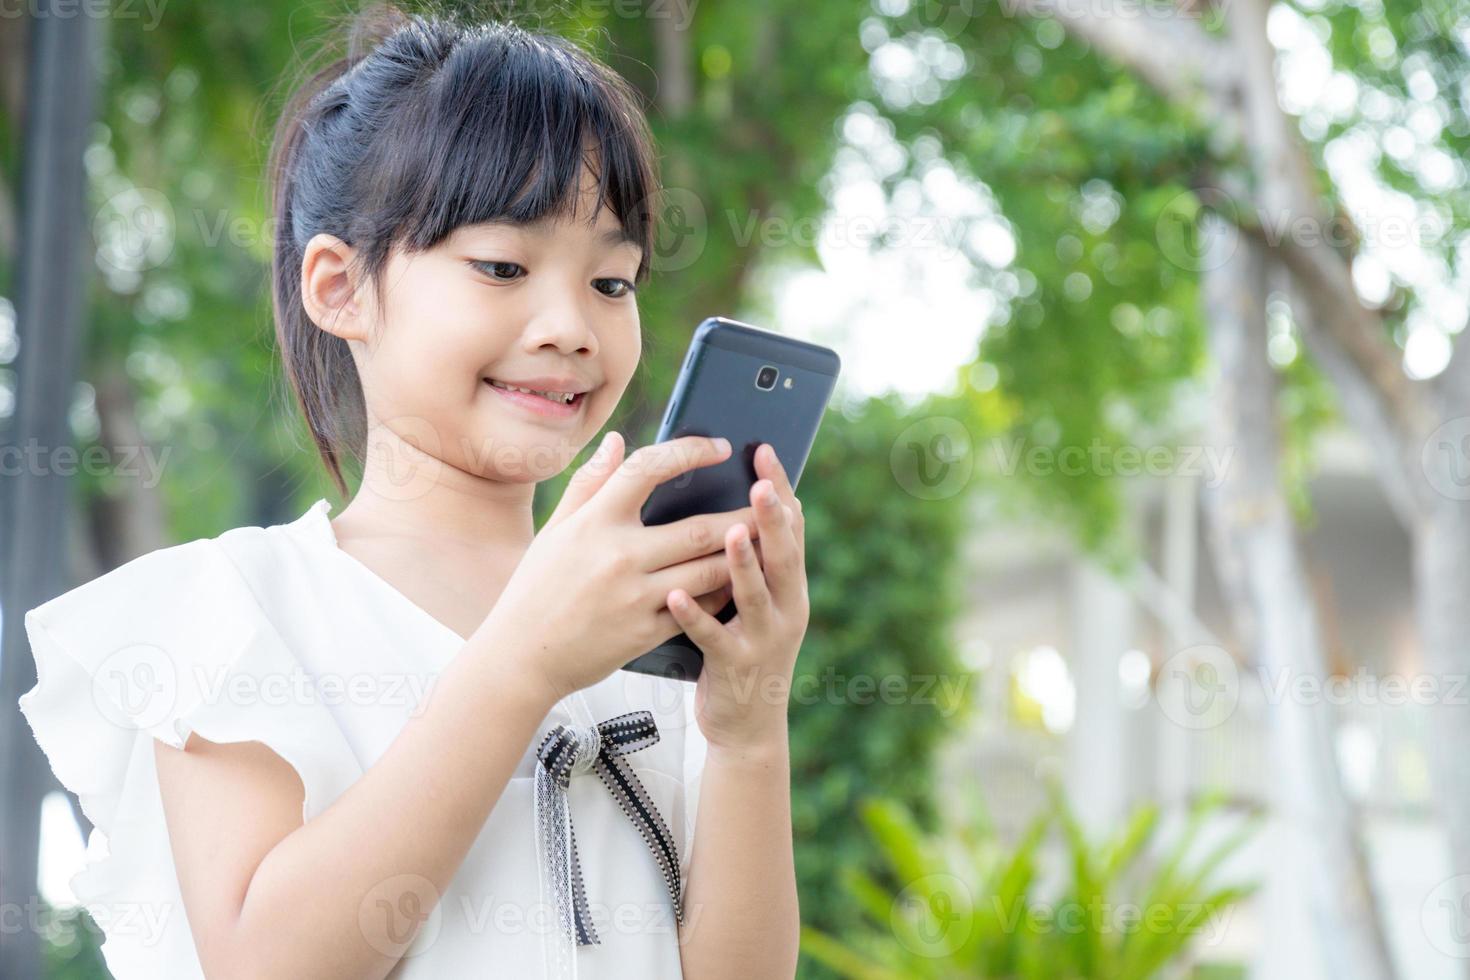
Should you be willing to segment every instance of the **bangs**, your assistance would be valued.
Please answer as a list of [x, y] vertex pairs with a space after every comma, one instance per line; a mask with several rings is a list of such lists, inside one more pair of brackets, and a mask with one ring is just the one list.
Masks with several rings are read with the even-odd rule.
[[646, 279], [656, 231], [651, 219], [657, 176], [651, 140], [635, 91], [619, 76], [593, 62], [559, 38], [528, 33], [506, 25], [491, 25], [466, 38], [429, 79], [416, 118], [399, 120], [404, 139], [390, 141], [403, 149], [381, 169], [363, 168], [381, 174], [379, 186], [364, 190], [393, 225], [370, 236], [400, 243], [415, 251], [431, 248], [461, 226], [496, 220], [524, 224], [546, 219], [574, 218], [579, 214], [584, 169], [596, 180], [596, 201], [584, 219], [591, 225], [605, 205], [617, 216], [626, 238], [643, 249], [637, 279]]

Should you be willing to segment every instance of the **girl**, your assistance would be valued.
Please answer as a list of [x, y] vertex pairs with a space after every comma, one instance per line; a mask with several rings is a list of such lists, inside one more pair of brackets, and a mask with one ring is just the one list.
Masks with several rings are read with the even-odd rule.
[[[358, 23], [348, 57], [317, 74], [288, 104], [271, 157], [277, 236], [273, 275], [277, 336], [288, 376], [333, 483], [348, 497], [338, 460], [351, 453], [364, 467], [358, 492], [335, 518], [324, 498], [291, 523], [238, 529], [146, 554], [25, 614], [39, 682], [19, 703], [59, 779], [77, 794], [98, 831], [72, 887], [105, 931], [104, 957], [120, 980], [191, 977], [783, 977], [795, 972], [798, 918], [790, 832], [786, 697], [808, 614], [800, 505], [769, 445], [759, 448], [750, 508], [645, 528], [639, 507], [656, 484], [728, 456], [724, 441], [690, 437], [625, 453], [621, 437], [609, 431], [538, 534], [531, 518], [534, 485], [564, 468], [604, 425], [638, 365], [641, 329], [633, 289], [649, 275], [656, 170], [645, 118], [626, 83], [567, 40], [499, 24], [469, 26], [393, 13]], [[697, 686], [617, 669], [682, 630], [702, 647], [708, 660]], [[726, 625], [711, 615], [732, 595], [741, 613]]]

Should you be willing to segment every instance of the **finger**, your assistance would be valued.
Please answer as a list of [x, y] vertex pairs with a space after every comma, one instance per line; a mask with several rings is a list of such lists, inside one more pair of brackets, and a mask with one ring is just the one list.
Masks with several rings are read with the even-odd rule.
[[714, 554], [683, 562], [656, 571], [647, 576], [650, 593], [660, 605], [664, 604], [669, 593], [675, 589], [682, 588], [694, 597], [715, 591], [730, 584], [729, 563], [722, 549]]
[[695, 596], [695, 600], [703, 610], [712, 614], [717, 614], [733, 597], [733, 591], [731, 585], [727, 584], [711, 592]]
[[571, 477], [555, 509], [543, 526], [550, 527], [574, 513], [590, 499], [606, 482], [621, 462], [624, 445], [621, 435], [610, 429], [604, 436], [595, 452]]
[[716, 464], [730, 457], [731, 449], [727, 440], [700, 436], [686, 436], [639, 448], [628, 455], [611, 475], [598, 495], [599, 501], [621, 514], [637, 513], [655, 487], [694, 468]]
[[756, 470], [759, 477], [772, 480], [777, 490], [778, 496], [793, 509], [793, 531], [799, 547], [804, 549], [804, 521], [801, 502], [796, 496], [784, 466], [779, 459], [771, 443], [762, 443], [755, 455]]
[[755, 548], [743, 526], [736, 525], [725, 537], [734, 601], [744, 621], [754, 630], [765, 630], [771, 621], [772, 596], [767, 584], [766, 576], [756, 558]]
[[650, 543], [644, 559], [644, 569], [651, 571], [723, 550], [724, 536], [732, 526], [743, 523], [753, 534], [757, 534], [754, 509], [747, 507], [728, 512], [691, 516], [668, 524], [651, 527], [640, 533], [646, 534]]
[[693, 601], [685, 590], [671, 590], [668, 599], [668, 608], [677, 625], [707, 655], [721, 656], [725, 653], [731, 640], [727, 627]]
[[770, 480], [761, 479], [752, 486], [751, 495], [756, 511], [762, 545], [763, 565], [767, 586], [776, 602], [785, 604], [794, 600], [800, 590], [803, 574], [803, 561], [795, 539], [787, 508], [781, 502]]

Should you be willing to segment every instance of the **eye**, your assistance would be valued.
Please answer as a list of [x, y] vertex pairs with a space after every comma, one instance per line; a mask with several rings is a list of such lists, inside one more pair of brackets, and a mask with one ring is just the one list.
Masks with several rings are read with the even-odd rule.
[[[629, 280], [618, 278], [603, 278], [594, 280], [594, 288], [611, 298], [619, 298], [636, 292], [636, 288]], [[604, 284], [612, 287], [612, 291], [603, 288]]]
[[524, 273], [524, 268], [516, 263], [505, 261], [491, 261], [471, 260], [470, 264], [491, 278], [503, 281], [511, 281], [519, 277], [518, 273]]

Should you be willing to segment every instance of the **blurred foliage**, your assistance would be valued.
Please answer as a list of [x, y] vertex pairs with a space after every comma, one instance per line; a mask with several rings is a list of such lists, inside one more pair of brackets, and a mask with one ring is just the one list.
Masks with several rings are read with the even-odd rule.
[[[1162, 101], [1137, 79], [1070, 38], [1055, 21], [1018, 16], [1008, 0], [770, 0], [764, 4], [663, 4], [666, 12], [686, 14], [694, 99], [685, 113], [661, 105], [656, 24], [613, 3], [442, 4], [562, 32], [588, 43], [645, 93], [668, 184], [702, 206], [707, 240], [695, 259], [640, 288], [645, 359], [612, 424], [634, 445], [648, 442], [692, 328], [712, 313], [760, 320], [755, 273], [783, 262], [817, 262], [812, 249], [745, 237], [750, 220], [778, 219], [790, 226], [822, 215], [830, 205], [832, 161], [845, 151], [878, 160], [881, 154], [845, 139], [843, 118], [862, 113], [899, 151], [874, 167], [890, 201], [912, 193], [941, 166], [982, 190], [1015, 249], [1011, 256], [964, 235], [960, 245], [995, 304], [976, 362], [960, 367], [965, 403], [843, 405], [830, 412], [800, 487], [808, 516], [813, 617], [797, 673], [824, 692], [828, 668], [844, 676], [963, 676], [946, 636], [955, 605], [964, 495], [931, 500], [895, 491], [896, 455], [914, 419], [952, 419], [974, 439], [1019, 438], [1028, 446], [1176, 447], [1198, 438], [1204, 343], [1189, 234], [1202, 203], [1199, 178], [1239, 167], [1238, 151], [1213, 139], [1212, 120]], [[91, 383], [119, 371], [131, 382], [144, 438], [169, 453], [162, 490], [174, 540], [213, 535], [222, 527], [290, 519], [330, 488], [278, 373], [265, 277], [271, 242], [263, 174], [272, 121], [327, 23], [356, 5], [338, 0], [261, 0], [248, 4], [169, 4], [156, 25], [120, 17], [106, 21], [97, 120], [87, 158], [96, 252], [82, 377]], [[1325, 164], [1335, 138], [1367, 139], [1379, 179], [1449, 228], [1467, 227], [1464, 17], [1453, 5], [1393, 0], [1311, 0], [1277, 7], [1308, 26], [1330, 53], [1334, 85], [1354, 87], [1338, 112], [1302, 116], [1326, 196], [1343, 205]], [[860, 897], [838, 886], [838, 868], [870, 869], [875, 857], [852, 802], [887, 796], [922, 824], [932, 820], [929, 751], [956, 720], [934, 706], [834, 703], [793, 704], [793, 809], [804, 921], [842, 936], [860, 923]], [[1013, 474], [982, 473], [979, 483], [1017, 506], [1055, 518], [1104, 555], [1122, 555], [1120, 480], [1105, 473], [1032, 472], [1023, 466]], [[1331, 415], [1332, 395], [1296, 344], [1282, 362], [1288, 462], [1296, 503], [1305, 505], [1311, 433]], [[1398, 344], [1423, 302], [1395, 272], [1387, 319]], [[18, 187], [19, 121], [0, 111], [0, 181]], [[121, 490], [116, 476], [80, 476], [84, 509]], [[82, 448], [99, 438], [96, 411], [83, 396], [72, 415]], [[1464, 270], [1454, 234], [1428, 243], [1436, 261]], [[132, 220], [141, 204], [168, 219], [139, 238]], [[538, 518], [559, 498], [564, 477], [537, 488]], [[807, 957], [803, 975], [824, 975]], [[1278, 332], [1296, 337], [1288, 315]]]
[[[260, 3], [171, 5], [152, 30], [124, 18], [108, 22], [100, 65], [99, 117], [87, 155], [95, 255], [82, 379], [92, 383], [120, 371], [130, 383], [143, 436], [168, 456], [161, 491], [173, 540], [210, 536], [223, 527], [291, 520], [313, 499], [334, 496], [278, 371], [266, 273], [274, 230], [268, 216], [264, 166], [275, 115], [329, 25], [355, 4], [264, 0]], [[649, 442], [693, 328], [709, 314], [751, 318], [751, 279], [758, 268], [790, 259], [815, 260], [810, 247], [774, 246], [746, 234], [752, 221], [798, 222], [819, 217], [828, 206], [823, 179], [838, 139], [834, 122], [865, 89], [868, 54], [858, 39], [863, 3], [808, 4], [779, 0], [757, 11], [737, 5], [698, 4], [688, 31], [696, 97], [686, 113], [661, 106], [654, 25], [606, 4], [438, 4], [554, 30], [588, 43], [645, 94], [668, 187], [688, 193], [704, 210], [705, 243], [691, 264], [660, 273], [639, 291], [645, 357], [612, 422], [634, 446]], [[961, 536], [959, 500], [929, 501], [895, 492], [889, 451], [906, 418], [900, 404], [880, 402], [831, 411], [800, 485], [810, 528], [811, 626], [798, 670], [826, 693], [824, 670], [875, 677], [958, 676], [946, 628], [955, 607], [955, 556]], [[856, 793], [885, 793], [921, 811], [928, 806], [930, 753], [960, 705], [921, 703], [947, 690], [936, 684], [909, 704], [845, 703], [825, 697], [792, 710], [795, 821], [804, 916], [823, 927], [842, 928], [858, 920], [857, 907], [834, 885], [836, 868], [871, 861], [871, 850], [850, 809]], [[77, 496], [85, 512], [123, 489], [117, 477], [82, 476]], [[84, 396], [72, 414], [82, 447], [101, 439], [95, 407]], [[537, 488], [538, 521], [560, 497], [565, 475]], [[808, 963], [803, 975], [831, 975]], [[3, 178], [15, 186], [12, 161]]]
[[[965, 724], [971, 684], [951, 641], [951, 624], [960, 603], [959, 549], [964, 536], [963, 495], [929, 501], [900, 491], [894, 484], [892, 454], [903, 449], [901, 437], [914, 418], [947, 410], [937, 402], [907, 413], [894, 399], [875, 399], [829, 413], [798, 487], [806, 515], [811, 618], [795, 673], [789, 719], [792, 748], [792, 813], [802, 921], [843, 935], [861, 923], [861, 909], [839, 885], [841, 870], [874, 866], [875, 855], [853, 804], [862, 797], [883, 796], [911, 810], [926, 827], [935, 825], [933, 754], [943, 736]], [[802, 977], [830, 976], [804, 959]]]
[[42, 902], [42, 921], [47, 923], [46, 938], [43, 948], [45, 976], [50, 980], [105, 980], [109, 975], [100, 951], [100, 946], [104, 938], [102, 931], [84, 909], [56, 909]]
[[[862, 903], [872, 925], [841, 940], [809, 926], [803, 930], [803, 950], [853, 980], [980, 977], [1002, 980], [1147, 980], [1182, 962], [1194, 937], [1254, 890], [1254, 885], [1218, 885], [1213, 882], [1222, 864], [1258, 831], [1258, 815], [1249, 816], [1230, 836], [1207, 848], [1198, 847], [1200, 831], [1223, 806], [1221, 798], [1203, 799], [1192, 808], [1185, 825], [1172, 843], [1158, 844], [1161, 811], [1154, 805], [1141, 806], [1110, 838], [1096, 843], [1086, 837], [1060, 791], [1051, 787], [1051, 809], [1037, 817], [1016, 843], [1002, 842], [978, 805], [974, 823], [963, 827], [958, 854], [945, 842], [922, 833], [908, 812], [891, 800], [874, 799], [863, 802], [862, 817], [882, 849], [897, 890], [858, 870], [844, 872], [844, 886]], [[1060, 887], [1054, 887], [1044, 847], [1053, 828], [1060, 832], [1065, 857]]]

